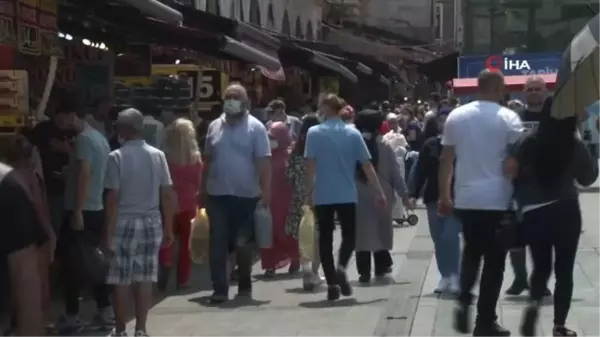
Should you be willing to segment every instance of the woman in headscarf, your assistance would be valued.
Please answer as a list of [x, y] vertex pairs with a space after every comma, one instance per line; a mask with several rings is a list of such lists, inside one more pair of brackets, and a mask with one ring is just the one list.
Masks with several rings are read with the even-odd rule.
[[414, 167], [413, 176], [409, 185], [413, 202], [423, 193], [423, 202], [426, 206], [430, 233], [435, 249], [435, 257], [441, 278], [433, 293], [458, 293], [460, 289], [459, 280], [460, 243], [460, 224], [454, 216], [443, 217], [437, 213], [438, 189], [439, 157], [442, 149], [441, 136], [446, 118], [452, 109], [443, 107], [438, 112], [435, 118], [429, 118], [425, 126], [424, 135], [427, 137]]
[[272, 197], [270, 207], [273, 223], [273, 244], [271, 248], [261, 250], [261, 257], [262, 267], [265, 271], [265, 277], [273, 277], [278, 269], [284, 268], [289, 265], [289, 273], [296, 273], [300, 267], [299, 259], [298, 242], [293, 236], [286, 233], [285, 225], [292, 199], [292, 186], [287, 179], [285, 172], [289, 157], [289, 148], [292, 142], [292, 138], [285, 122], [272, 122], [269, 128], [269, 135], [271, 150], [272, 182]]
[[578, 188], [575, 183], [584, 186], [589, 186], [597, 179], [598, 173], [597, 163], [576, 133], [577, 117], [569, 117], [562, 119], [554, 119], [550, 113], [552, 101], [549, 99], [544, 103], [538, 128], [525, 136], [513, 148], [505, 163], [505, 173], [513, 178], [515, 198], [521, 212], [525, 237], [531, 251], [534, 266], [531, 281], [530, 301], [524, 313], [521, 329], [522, 336], [534, 336], [541, 304], [553, 266], [556, 280], [554, 295], [554, 317], [553, 336], [576, 336], [576, 332], [567, 328], [565, 324], [572, 300], [574, 267], [582, 223], [582, 217], [578, 197]]
[[[389, 113], [386, 118], [386, 122], [390, 131], [383, 133], [383, 140], [391, 145], [395, 155], [395, 158], [399, 165], [402, 178], [406, 181], [405, 164], [405, 156], [407, 152], [407, 148], [408, 144], [399, 125], [399, 117], [393, 113]], [[393, 212], [392, 217], [395, 221], [399, 221], [405, 217], [403, 204], [397, 199], [393, 206]]]
[[[303, 216], [302, 206], [304, 206], [308, 196], [308, 192], [305, 187], [305, 173], [306, 168], [304, 154], [306, 143], [306, 135], [311, 127], [319, 124], [319, 120], [316, 114], [311, 114], [304, 117], [298, 138], [290, 155], [286, 169], [286, 176], [293, 188], [292, 199], [289, 213], [286, 220], [285, 231], [286, 235], [292, 236], [296, 240], [298, 240], [299, 228], [300, 222]], [[318, 285], [323, 283], [324, 279], [319, 276], [320, 258], [318, 251], [317, 239], [315, 242], [315, 247], [312, 261], [302, 261], [303, 273], [303, 288], [308, 291], [312, 290]], [[308, 263], [312, 264], [309, 270]]]
[[400, 167], [391, 144], [383, 140], [380, 134], [380, 128], [385, 118], [381, 113], [365, 110], [357, 115], [355, 122], [356, 127], [361, 133], [369, 151], [372, 163], [376, 171], [383, 191], [388, 202], [384, 209], [377, 208], [373, 200], [373, 189], [369, 185], [363, 171], [359, 165], [356, 170], [358, 199], [356, 210], [356, 262], [359, 275], [359, 282], [364, 283], [370, 282], [371, 276], [371, 255], [374, 255], [375, 267], [375, 276], [383, 276], [391, 272], [392, 260], [389, 252], [393, 247], [392, 208], [398, 194], [408, 206], [408, 196], [406, 186], [401, 174]]

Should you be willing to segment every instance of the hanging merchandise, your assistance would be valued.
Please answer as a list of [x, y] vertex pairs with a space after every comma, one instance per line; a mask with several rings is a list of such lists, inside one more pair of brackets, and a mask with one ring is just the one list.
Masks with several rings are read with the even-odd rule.
[[16, 46], [16, 42], [15, 19], [15, 14], [16, 12], [14, 0], [0, 0], [0, 45], [7, 45], [12, 47]]
[[41, 48], [41, 53], [45, 55], [54, 55], [61, 56], [61, 49], [59, 43], [58, 37], [57, 14], [57, 0], [39, 0], [38, 15], [38, 25], [40, 30]]
[[24, 54], [37, 55], [41, 54], [41, 49], [40, 30], [38, 24], [38, 0], [17, 0], [17, 13], [18, 17], [17, 30], [18, 50]]

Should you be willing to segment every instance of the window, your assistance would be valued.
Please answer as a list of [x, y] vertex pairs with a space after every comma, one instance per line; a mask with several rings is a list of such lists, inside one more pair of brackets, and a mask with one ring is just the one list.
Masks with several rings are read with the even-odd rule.
[[304, 35], [302, 29], [302, 25], [300, 17], [299, 16], [296, 18], [295, 31], [295, 37], [303, 39], [304, 37]]
[[256, 25], [260, 26], [261, 25], [261, 21], [260, 8], [257, 0], [251, 0], [250, 5], [250, 15], [249, 22]]
[[291, 27], [289, 16], [287, 9], [286, 9], [283, 16], [281, 33], [284, 35], [290, 36], [291, 34]]

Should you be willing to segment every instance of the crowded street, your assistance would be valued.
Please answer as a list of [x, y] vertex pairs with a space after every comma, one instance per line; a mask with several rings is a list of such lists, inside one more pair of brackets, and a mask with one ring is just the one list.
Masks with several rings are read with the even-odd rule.
[[[332, 303], [327, 302], [322, 299], [326, 286], [311, 294], [302, 291], [301, 278], [282, 274], [272, 280], [262, 278], [260, 264], [255, 264], [253, 270], [254, 295], [252, 301], [234, 300], [219, 307], [207, 303], [211, 287], [207, 267], [203, 265], [194, 266], [192, 276], [193, 287], [182, 292], [171, 292], [162, 297], [157, 297], [149, 315], [149, 328], [158, 336], [408, 336], [461, 336], [452, 327], [452, 312], [455, 306], [454, 299], [448, 295], [435, 295], [432, 290], [438, 279], [432, 244], [426, 222], [422, 221], [415, 227], [394, 228], [394, 249], [391, 254], [394, 261], [394, 269], [390, 277], [365, 287], [358, 287], [354, 298]], [[598, 336], [600, 332], [598, 323], [600, 290], [599, 272], [600, 260], [600, 215], [598, 211], [600, 181], [596, 181], [593, 185], [583, 190], [580, 197], [584, 219], [583, 224], [584, 229], [577, 254], [577, 261], [574, 274], [574, 292], [570, 320], [573, 327], [583, 336]], [[505, 327], [517, 331], [527, 296], [508, 296], [504, 294], [514, 276], [507, 257], [504, 286], [498, 306], [499, 320]], [[547, 298], [540, 322], [540, 335], [548, 336], [547, 328], [552, 322], [552, 298]], [[358, 274], [352, 262], [348, 271], [352, 283], [357, 284]], [[104, 336], [100, 331], [82, 332], [85, 336]], [[89, 298], [85, 303], [89, 314], [93, 312], [93, 302]], [[425, 219], [425, 213], [422, 207], [418, 207], [415, 212], [421, 219]], [[553, 278], [550, 282], [551, 290], [554, 283]], [[339, 234], [335, 240], [339, 245]]]

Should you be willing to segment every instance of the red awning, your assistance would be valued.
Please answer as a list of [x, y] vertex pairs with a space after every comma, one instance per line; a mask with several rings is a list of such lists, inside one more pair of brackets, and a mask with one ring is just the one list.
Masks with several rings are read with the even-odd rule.
[[[452, 87], [455, 94], [460, 95], [466, 95], [475, 93], [477, 89], [477, 78], [458, 78], [453, 80]], [[511, 92], [515, 92], [522, 91], [525, 83], [527, 79], [531, 77], [531, 75], [518, 75], [516, 76], [505, 76], [505, 82], [507, 89]], [[543, 75], [538, 75], [546, 82], [548, 89], [552, 90], [554, 88], [556, 80], [556, 74], [547, 74]]]

